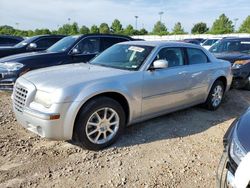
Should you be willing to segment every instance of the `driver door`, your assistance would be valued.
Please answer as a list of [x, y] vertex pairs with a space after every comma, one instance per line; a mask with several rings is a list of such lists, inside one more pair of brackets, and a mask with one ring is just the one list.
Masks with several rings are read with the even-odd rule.
[[142, 117], [153, 116], [159, 113], [170, 111], [175, 109], [183, 105], [185, 105], [186, 101], [186, 96], [187, 87], [186, 82], [187, 76], [186, 67], [186, 63], [183, 48], [162, 48], [159, 52], [155, 60], [163, 59], [168, 61], [168, 67], [164, 69], [150, 70], [144, 72], [143, 90], [142, 93], [143, 97], [142, 104]]
[[71, 50], [75, 49], [79, 52], [75, 54], [72, 54], [71, 62], [69, 63], [78, 63], [83, 62], [85, 63], [89, 61], [97, 55], [100, 51], [100, 38], [98, 37], [88, 37], [83, 39]]

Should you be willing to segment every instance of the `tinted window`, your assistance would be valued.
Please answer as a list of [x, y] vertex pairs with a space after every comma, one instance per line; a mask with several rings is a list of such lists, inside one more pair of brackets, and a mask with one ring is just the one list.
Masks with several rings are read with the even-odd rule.
[[208, 62], [208, 58], [207, 57], [202, 50], [198, 49], [191, 48], [187, 48], [187, 51], [189, 63], [190, 65], [197, 64], [201, 64], [206, 63]]
[[100, 39], [98, 38], [87, 38], [85, 39], [84, 39], [77, 44], [75, 48], [77, 48], [80, 53], [83, 54], [96, 54], [100, 52]]
[[102, 50], [104, 50], [108, 48], [117, 43], [128, 41], [129, 40], [124, 38], [120, 38], [116, 37], [118, 38], [108, 37], [102, 37], [101, 40], [102, 46]]
[[184, 65], [184, 59], [183, 50], [180, 48], [165, 48], [161, 49], [157, 56], [155, 60], [164, 60], [168, 61], [168, 67], [172, 67]]
[[47, 51], [52, 52], [63, 52], [67, 50], [69, 50], [70, 47], [73, 46], [76, 41], [77, 39], [78, 41], [79, 36], [67, 36], [69, 37], [65, 37], [53, 45], [49, 48], [48, 47]]
[[59, 40], [61, 39], [59, 38], [41, 38], [43, 39], [39, 39], [36, 41], [34, 42], [37, 44], [37, 48], [46, 49], [51, 46]]

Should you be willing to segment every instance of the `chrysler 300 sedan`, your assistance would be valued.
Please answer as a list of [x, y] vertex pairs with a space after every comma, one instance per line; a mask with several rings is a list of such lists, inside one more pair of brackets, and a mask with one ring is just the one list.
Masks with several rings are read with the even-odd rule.
[[193, 44], [162, 42], [131, 41], [114, 45], [103, 52], [87, 64], [78, 64], [64, 65], [32, 71], [20, 77], [16, 82], [13, 94], [13, 108], [18, 122], [31, 131], [45, 138], [65, 140], [76, 139], [86, 148], [96, 150], [109, 146], [121, 135], [125, 126], [164, 114], [195, 105], [202, 104], [211, 110], [216, 110], [221, 104], [224, 94], [230, 87], [232, 79], [230, 62], [217, 59], [207, 51], [201, 47]]

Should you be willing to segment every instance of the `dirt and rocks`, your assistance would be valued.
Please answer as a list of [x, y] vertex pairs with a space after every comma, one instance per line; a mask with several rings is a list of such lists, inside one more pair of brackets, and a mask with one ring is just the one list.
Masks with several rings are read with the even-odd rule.
[[123, 135], [116, 144], [107, 149], [97, 152], [90, 151], [81, 148], [69, 142], [45, 140], [24, 129], [17, 123], [11, 110], [11, 101], [9, 93], [0, 93], [0, 187], [105, 187], [215, 187], [216, 183], [216, 171], [223, 148], [222, 143], [222, 138], [225, 132], [234, 119], [246, 110], [250, 105], [250, 91], [243, 91], [231, 90], [227, 95], [223, 104], [219, 110], [215, 112], [208, 111], [199, 107], [195, 107], [167, 115], [138, 124], [128, 127]]

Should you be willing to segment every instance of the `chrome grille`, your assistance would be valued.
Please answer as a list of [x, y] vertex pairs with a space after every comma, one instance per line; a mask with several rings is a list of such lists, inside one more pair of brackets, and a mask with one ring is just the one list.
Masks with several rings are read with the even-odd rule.
[[23, 87], [18, 84], [16, 84], [14, 92], [14, 107], [17, 111], [22, 112], [23, 112], [23, 111], [25, 104], [27, 96], [28, 91], [27, 90], [27, 89]]

